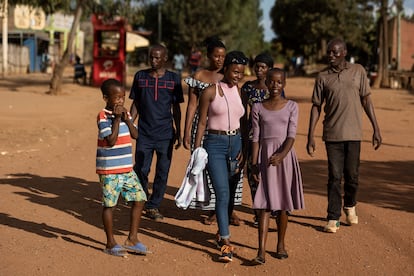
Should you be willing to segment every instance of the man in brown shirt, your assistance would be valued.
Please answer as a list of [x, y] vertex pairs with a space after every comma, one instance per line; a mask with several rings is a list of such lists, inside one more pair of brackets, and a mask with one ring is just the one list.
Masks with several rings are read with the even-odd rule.
[[360, 145], [362, 138], [362, 107], [371, 122], [374, 132], [372, 141], [375, 151], [379, 148], [382, 140], [376, 119], [370, 93], [369, 84], [365, 70], [361, 65], [348, 63], [345, 59], [347, 52], [345, 41], [338, 39], [334, 39], [328, 43], [327, 55], [330, 67], [320, 72], [315, 82], [312, 99], [313, 105], [311, 109], [308, 136], [307, 149], [308, 155], [313, 156], [315, 151], [314, 130], [321, 113], [322, 106], [324, 103], [323, 138], [327, 151], [329, 175], [328, 184], [328, 201], [327, 216], [328, 224], [324, 227], [324, 231], [334, 233], [339, 229], [342, 203], [341, 192], [341, 181], [344, 176], [344, 199], [343, 206], [346, 217], [346, 222], [350, 225], [359, 223], [355, 210], [360, 160]]

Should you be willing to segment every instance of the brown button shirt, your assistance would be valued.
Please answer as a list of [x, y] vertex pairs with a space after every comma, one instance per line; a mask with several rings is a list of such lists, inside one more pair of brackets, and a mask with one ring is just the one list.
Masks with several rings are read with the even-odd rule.
[[313, 104], [320, 106], [324, 103], [324, 109], [325, 115], [323, 123], [323, 135], [322, 139], [325, 141], [358, 141], [362, 140], [362, 112], [363, 108], [361, 103], [361, 99], [370, 94], [370, 89], [368, 79], [365, 70], [361, 65], [357, 64], [346, 63], [345, 68], [339, 71], [336, 71], [331, 67], [320, 72], [315, 82], [312, 99]]

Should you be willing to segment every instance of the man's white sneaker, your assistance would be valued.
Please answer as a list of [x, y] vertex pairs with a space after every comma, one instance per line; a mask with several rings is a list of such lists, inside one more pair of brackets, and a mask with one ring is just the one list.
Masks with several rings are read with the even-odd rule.
[[324, 227], [324, 231], [330, 233], [337, 233], [335, 232], [339, 229], [340, 225], [340, 222], [337, 220], [329, 220], [327, 225]]
[[344, 207], [344, 211], [346, 215], [346, 221], [348, 225], [351, 225], [358, 224], [358, 216], [356, 214], [355, 206], [351, 207]]

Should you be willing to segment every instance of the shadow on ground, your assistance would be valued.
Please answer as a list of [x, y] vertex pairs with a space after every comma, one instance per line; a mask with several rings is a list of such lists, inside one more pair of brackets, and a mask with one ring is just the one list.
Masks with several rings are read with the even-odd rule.
[[[33, 203], [57, 209], [102, 230], [100, 188], [99, 183], [68, 176], [60, 178], [50, 177], [43, 177], [31, 174], [21, 173], [10, 175], [6, 178], [0, 179], [0, 185], [12, 185], [24, 190], [15, 192]], [[380, 207], [409, 212], [414, 212], [414, 191], [413, 187], [414, 171], [414, 161], [398, 161], [384, 162], [362, 161], [360, 169], [360, 188], [358, 197], [360, 202], [365, 202]], [[210, 254], [209, 249], [201, 249], [191, 243], [208, 248], [214, 246], [211, 233], [165, 222], [160, 223], [147, 219], [142, 219], [140, 232], [149, 236], [179, 245], [192, 248]], [[40, 222], [25, 221], [5, 213], [0, 213], [0, 224], [33, 233], [44, 237], [53, 238], [59, 236], [66, 241], [101, 250], [104, 244], [81, 233], [76, 233]], [[301, 162], [305, 193], [326, 196], [326, 190], [327, 170], [326, 161], [315, 160]], [[184, 211], [176, 207], [173, 199], [165, 198], [161, 207], [163, 214], [167, 217], [179, 220], [194, 220], [199, 221], [203, 212], [198, 210], [188, 210]], [[114, 234], [123, 235], [129, 228], [129, 207], [121, 202], [116, 208], [114, 216], [114, 228], [119, 230]], [[244, 205], [235, 207], [239, 211], [253, 214], [249, 206]], [[168, 187], [167, 194], [174, 196], [178, 189], [174, 187]], [[311, 219], [320, 220], [324, 218], [312, 217]]]
[[[23, 75], [10, 75], [5, 79], [1, 79], [0, 82], [3, 87], [7, 87], [11, 92], [27, 91], [28, 87], [45, 87], [45, 93], [47, 92], [50, 86], [50, 83], [52, 76], [51, 74], [35, 73]], [[62, 78], [62, 84], [73, 83], [73, 79], [71, 75], [65, 74]]]
[[[16, 193], [32, 203], [56, 209], [72, 216], [86, 223], [101, 229], [103, 235], [103, 227], [101, 217], [102, 208], [101, 203], [101, 191], [99, 183], [73, 177], [43, 177], [36, 175], [24, 173], [11, 174], [6, 178], [0, 179], [0, 185], [10, 185], [21, 188]], [[182, 226], [165, 222], [156, 222], [142, 217], [140, 233], [168, 242], [201, 251], [207, 254], [211, 254], [208, 248], [214, 248], [213, 233], [192, 229]], [[23, 220], [6, 213], [0, 213], [0, 224], [32, 233], [47, 238], [55, 238], [59, 237], [68, 242], [100, 250], [104, 249], [105, 241], [96, 240], [82, 233], [78, 233], [50, 225], [44, 222], [36, 222]], [[114, 212], [114, 235], [124, 235], [129, 231], [130, 208], [120, 200]], [[176, 207], [174, 200], [164, 199], [162, 208], [164, 216], [184, 220], [192, 220], [200, 218], [201, 211], [193, 210], [189, 212], [184, 212]], [[176, 194], [177, 188], [169, 188], [169, 192]], [[202, 250], [193, 244], [202, 245]]]
[[[375, 205], [379, 207], [388, 208], [401, 211], [414, 212], [414, 184], [412, 181], [414, 178], [414, 161], [393, 161], [385, 162], [361, 161], [358, 201]], [[327, 165], [326, 161], [315, 161], [301, 161], [301, 166], [304, 184], [304, 189], [305, 193], [326, 196], [327, 174]]]

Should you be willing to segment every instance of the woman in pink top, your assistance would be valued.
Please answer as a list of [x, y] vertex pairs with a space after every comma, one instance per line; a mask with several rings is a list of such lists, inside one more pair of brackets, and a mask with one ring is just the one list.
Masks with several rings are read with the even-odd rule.
[[[244, 113], [244, 108], [240, 96], [238, 86], [239, 81], [243, 78], [245, 66], [249, 60], [242, 52], [236, 51], [232, 51], [227, 54], [224, 61], [223, 70], [224, 78], [216, 84], [205, 89], [200, 98], [199, 113], [199, 119], [195, 143], [195, 148], [200, 147], [204, 135], [203, 145], [208, 154], [208, 160], [207, 167], [216, 196], [216, 201], [215, 208], [219, 231], [217, 235], [217, 244], [221, 250], [220, 261], [227, 262], [231, 262], [234, 249], [230, 244], [229, 219], [233, 210], [233, 204], [234, 192], [240, 177], [240, 171], [237, 164], [243, 164], [241, 147], [240, 120]], [[208, 133], [204, 136], [206, 128]]]
[[[205, 40], [207, 55], [209, 63], [207, 67], [202, 69], [197, 70], [194, 74], [184, 79], [185, 82], [188, 86], [188, 103], [186, 111], [186, 115], [183, 142], [184, 148], [189, 149], [193, 152], [198, 122], [198, 108], [200, 96], [207, 87], [214, 85], [222, 79], [223, 77], [222, 69], [226, 52], [226, 48], [223, 42], [218, 37], [214, 36], [208, 38]], [[211, 225], [216, 221], [215, 208], [215, 194], [207, 171], [205, 170], [208, 189], [210, 193], [210, 200], [208, 203], [195, 200], [192, 201], [189, 207], [193, 209], [199, 209], [209, 211], [208, 215], [202, 219], [202, 222], [207, 225]], [[241, 205], [242, 202], [243, 178], [239, 182], [237, 189], [239, 196], [234, 198], [234, 205]], [[234, 211], [230, 220], [232, 224], [237, 226], [240, 225], [240, 220]]]

